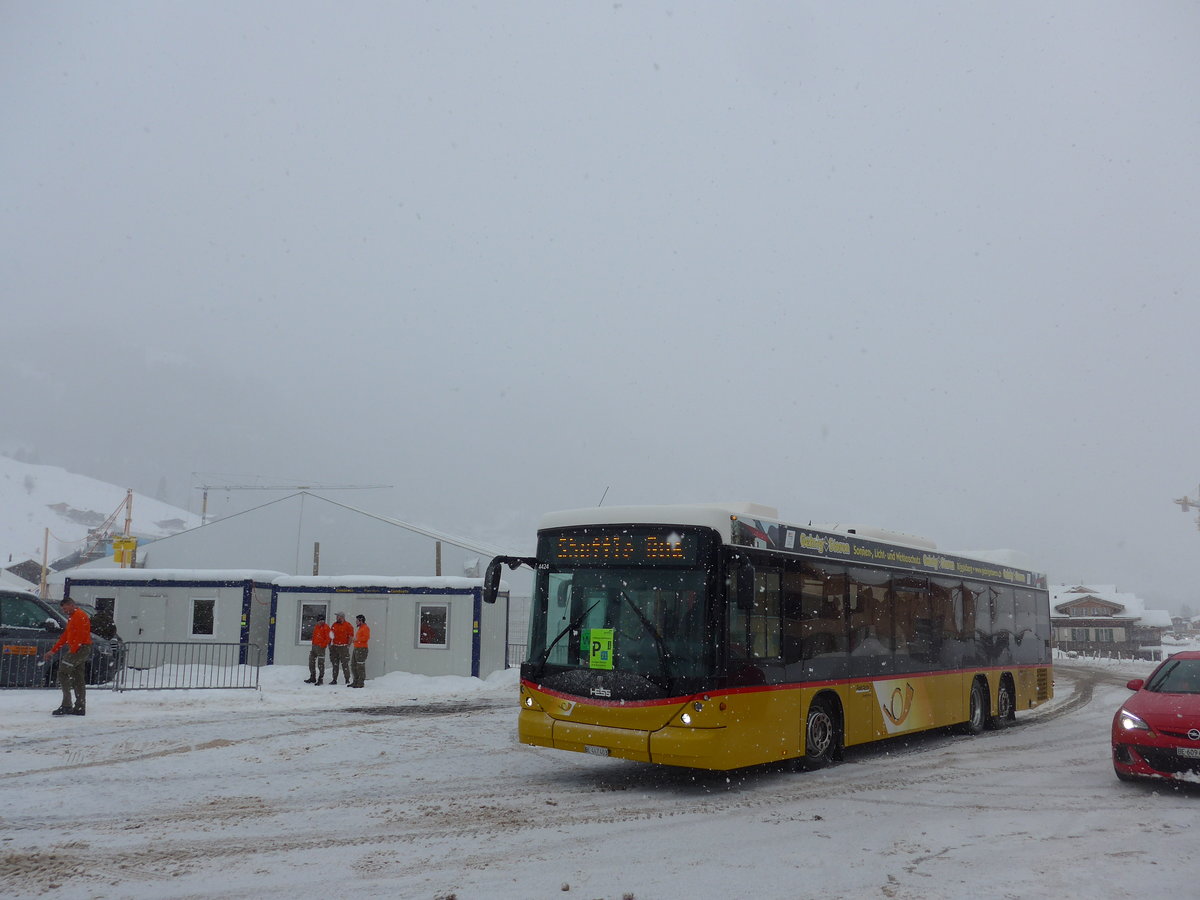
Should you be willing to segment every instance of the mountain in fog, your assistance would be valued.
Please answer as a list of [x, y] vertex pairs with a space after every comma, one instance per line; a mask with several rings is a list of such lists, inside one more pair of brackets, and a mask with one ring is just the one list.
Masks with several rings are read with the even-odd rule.
[[[0, 566], [6, 567], [31, 559], [41, 562], [47, 529], [49, 529], [48, 556], [51, 562], [84, 549], [89, 532], [98, 528], [117, 511], [126, 498], [126, 489], [52, 466], [32, 464], [0, 455]], [[159, 538], [198, 526], [200, 516], [134, 492], [132, 506], [131, 533], [141, 538]], [[123, 532], [126, 513], [122, 508], [109, 528], [115, 532]]]

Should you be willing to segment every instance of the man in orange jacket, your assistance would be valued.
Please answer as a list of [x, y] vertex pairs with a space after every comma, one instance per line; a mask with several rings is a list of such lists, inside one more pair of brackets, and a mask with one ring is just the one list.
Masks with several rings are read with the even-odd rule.
[[349, 653], [349, 646], [355, 629], [346, 621], [344, 612], [338, 612], [335, 617], [335, 621], [331, 627], [330, 659], [332, 670], [331, 684], [336, 685], [340, 666], [343, 673], [345, 683], [350, 684]]
[[355, 630], [352, 664], [354, 679], [350, 686], [354, 688], [363, 688], [365, 684], [365, 674], [370, 634], [370, 630], [364, 615], [360, 614], [356, 616], [357, 626]]
[[310, 677], [305, 683], [321, 685], [324, 681], [326, 662], [326, 651], [330, 643], [331, 637], [330, 627], [326, 621], [325, 615], [319, 613], [312, 632], [309, 660]]
[[[91, 653], [91, 624], [89, 616], [69, 598], [65, 598], [60, 602], [63, 613], [69, 617], [60, 639], [43, 655], [46, 661], [65, 645], [68, 651], [60, 659], [58, 677], [63, 696], [62, 705], [51, 713], [55, 715], [85, 715], [85, 704], [86, 682], [85, 673], [86, 663]], [[71, 699], [72, 687], [75, 694], [74, 705]]]

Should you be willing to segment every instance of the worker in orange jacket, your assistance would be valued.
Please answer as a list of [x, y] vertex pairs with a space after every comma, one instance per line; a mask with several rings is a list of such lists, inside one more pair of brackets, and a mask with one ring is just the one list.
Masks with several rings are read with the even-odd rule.
[[[86, 673], [86, 663], [91, 653], [91, 618], [69, 598], [61, 600], [61, 609], [69, 619], [57, 642], [43, 655], [47, 661], [61, 648], [66, 647], [67, 651], [60, 660], [58, 678], [63, 697], [61, 706], [52, 712], [53, 715], [85, 715]], [[71, 695], [73, 687], [75, 696], [73, 705]]]
[[350, 684], [350, 672], [349, 665], [350, 645], [354, 632], [353, 626], [345, 620], [345, 612], [338, 612], [335, 616], [335, 621], [331, 627], [331, 644], [329, 649], [332, 671], [331, 684], [336, 685], [340, 668], [344, 676], [345, 684]]
[[365, 674], [370, 634], [370, 629], [363, 614], [358, 614], [356, 618], [357, 625], [355, 630], [352, 668], [354, 679], [350, 686], [354, 688], [361, 688], [365, 686]]
[[311, 643], [309, 659], [310, 678], [304, 683], [320, 685], [324, 683], [326, 663], [326, 652], [331, 640], [331, 631], [324, 614], [319, 614], [311, 635]]

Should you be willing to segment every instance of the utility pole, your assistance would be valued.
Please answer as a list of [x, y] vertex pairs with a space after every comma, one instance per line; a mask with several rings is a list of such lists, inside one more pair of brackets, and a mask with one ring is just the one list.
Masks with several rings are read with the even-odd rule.
[[[1200, 510], [1200, 500], [1194, 499], [1186, 495], [1176, 499], [1172, 502], [1180, 506], [1181, 510], [1186, 513], [1193, 508]], [[1196, 522], [1197, 528], [1200, 529], [1200, 514], [1197, 515]], [[1200, 497], [1200, 488], [1198, 488], [1197, 497]]]
[[44, 531], [43, 553], [39, 591], [39, 596], [44, 600], [48, 599], [48, 544], [50, 532], [48, 526]]

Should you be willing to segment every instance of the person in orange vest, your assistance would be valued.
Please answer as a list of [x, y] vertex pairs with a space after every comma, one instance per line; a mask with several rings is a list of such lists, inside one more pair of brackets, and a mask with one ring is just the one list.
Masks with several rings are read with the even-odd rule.
[[354, 627], [346, 621], [344, 612], [338, 612], [335, 616], [335, 621], [331, 627], [331, 644], [329, 649], [332, 671], [331, 684], [336, 685], [340, 666], [344, 677], [345, 684], [350, 684], [349, 654], [350, 650], [349, 645], [354, 633]]
[[[69, 598], [61, 600], [61, 609], [69, 619], [58, 641], [43, 656], [47, 660], [65, 645], [67, 649], [59, 663], [58, 678], [63, 697], [61, 705], [51, 715], [85, 715], [86, 663], [91, 653], [91, 622], [89, 616]], [[71, 697], [72, 687], [76, 698], [73, 705]]]
[[310, 678], [304, 683], [320, 685], [324, 683], [326, 663], [326, 651], [331, 641], [331, 631], [324, 614], [319, 614], [311, 635], [311, 645], [309, 659]]
[[356, 618], [357, 626], [355, 630], [353, 655], [352, 660], [352, 667], [354, 679], [350, 686], [354, 688], [363, 688], [365, 684], [365, 674], [370, 634], [370, 629], [363, 614], [358, 614]]

